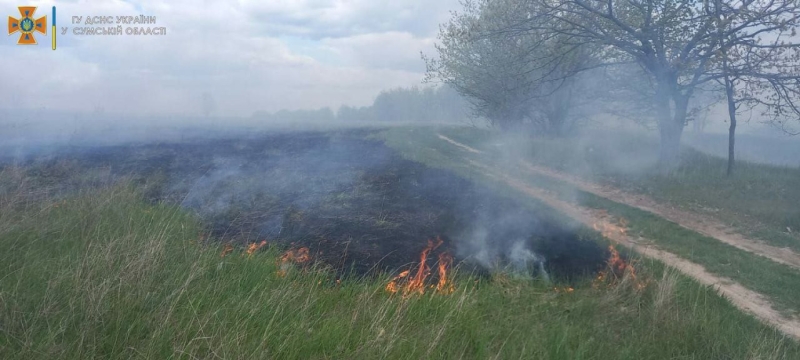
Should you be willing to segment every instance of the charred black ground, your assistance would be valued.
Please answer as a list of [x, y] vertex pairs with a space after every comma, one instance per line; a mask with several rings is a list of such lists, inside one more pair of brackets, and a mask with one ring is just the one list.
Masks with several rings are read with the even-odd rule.
[[[254, 135], [244, 138], [194, 141], [190, 142], [67, 149], [56, 155], [28, 160], [26, 168], [42, 181], [69, 189], [67, 174], [104, 171], [112, 178], [127, 176], [147, 185], [149, 198], [179, 204], [196, 212], [205, 222], [216, 239], [243, 244], [263, 240], [288, 246], [307, 246], [314, 258], [341, 270], [352, 270], [359, 274], [375, 270], [394, 270], [416, 261], [428, 240], [440, 236], [445, 242], [436, 252], [449, 251], [459, 260], [478, 269], [499, 263], [512, 263], [520, 259], [520, 251], [544, 258], [544, 266], [551, 275], [571, 279], [601, 270], [609, 254], [596, 242], [580, 239], [575, 232], [546, 221], [546, 216], [505, 197], [498, 196], [488, 189], [443, 170], [433, 169], [402, 158], [378, 140], [369, 140], [369, 130], [350, 130], [335, 132], [291, 132]], [[539, 268], [527, 264], [533, 272]]]

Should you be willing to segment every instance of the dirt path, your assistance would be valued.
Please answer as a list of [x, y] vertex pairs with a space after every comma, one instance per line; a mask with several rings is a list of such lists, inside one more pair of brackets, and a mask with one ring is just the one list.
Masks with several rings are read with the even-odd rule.
[[439, 138], [450, 143], [467, 151], [474, 153], [483, 153], [483, 151], [478, 150], [469, 146], [455, 141], [443, 135], [439, 134], [438, 135]]
[[800, 269], [800, 255], [791, 249], [775, 247], [757, 240], [747, 238], [719, 221], [702, 214], [681, 210], [658, 202], [646, 196], [625, 192], [610, 186], [601, 185], [582, 180], [573, 175], [560, 172], [521, 161], [522, 168], [537, 175], [542, 175], [571, 184], [581, 190], [612, 201], [630, 206], [652, 213], [688, 229], [749, 252], [768, 258], [773, 261]]
[[[712, 238], [745, 251], [765, 257], [773, 261], [790, 266], [796, 269], [800, 269], [800, 254], [789, 248], [776, 247], [757, 240], [745, 237], [732, 228], [715, 219], [699, 213], [681, 210], [658, 202], [646, 196], [625, 192], [613, 187], [598, 184], [583, 180], [573, 175], [561, 172], [548, 168], [534, 165], [525, 161], [520, 161], [521, 168], [536, 175], [544, 176], [567, 183], [581, 190], [609, 200], [646, 211], [673, 222], [685, 228]], [[483, 153], [483, 152], [458, 142], [442, 135], [438, 135], [439, 138], [472, 153]]]
[[[604, 235], [611, 241], [629, 248], [644, 256], [655, 259], [686, 274], [702, 284], [713, 286], [717, 291], [728, 299], [737, 307], [788, 335], [800, 340], [800, 321], [784, 317], [776, 310], [769, 300], [762, 295], [746, 288], [731, 279], [715, 275], [709, 272], [702, 266], [660, 249], [652, 245], [641, 245], [652, 242], [646, 239], [635, 240], [627, 235], [624, 231], [604, 231]], [[619, 228], [615, 220], [604, 211], [584, 208], [560, 199], [555, 195], [545, 190], [530, 186], [521, 181], [475, 161], [467, 161], [480, 170], [483, 174], [504, 182], [510, 186], [545, 203], [549, 206], [582, 223], [587, 226], [608, 229]]]
[[[735, 306], [796, 339], [800, 340], [800, 321], [781, 315], [767, 298], [761, 294], [748, 289], [731, 279], [715, 275], [709, 272], [702, 266], [660, 249], [652, 245], [652, 241], [640, 238], [635, 239], [627, 235], [625, 231], [604, 231], [604, 235], [611, 241], [632, 249], [642, 255], [659, 261], [678, 270], [702, 284], [712, 286], [722, 295], [731, 301]], [[620, 229], [615, 220], [603, 210], [590, 209], [562, 200], [552, 192], [532, 186], [499, 170], [472, 160], [466, 161], [485, 175], [500, 181], [540, 201], [589, 227], [605, 229]], [[442, 139], [471, 152], [482, 153], [481, 151], [456, 142], [439, 134]]]

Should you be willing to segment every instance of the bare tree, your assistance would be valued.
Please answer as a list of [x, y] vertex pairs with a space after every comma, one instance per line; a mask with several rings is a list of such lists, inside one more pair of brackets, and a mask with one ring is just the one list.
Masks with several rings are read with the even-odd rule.
[[[691, 112], [690, 101], [697, 87], [704, 82], [708, 64], [717, 49], [717, 38], [714, 31], [712, 19], [706, 15], [695, 0], [611, 0], [607, 1], [581, 0], [552, 1], [548, 0], [523, 0], [537, 3], [543, 11], [515, 28], [519, 31], [549, 31], [560, 34], [576, 44], [593, 44], [603, 48], [603, 61], [605, 65], [617, 65], [621, 63], [635, 63], [643, 70], [653, 87], [652, 98], [659, 129], [661, 146], [660, 157], [661, 162], [667, 170], [676, 164], [681, 136]], [[542, 18], [557, 20], [538, 21]]]
[[530, 4], [514, 0], [468, 0], [461, 3], [464, 7], [463, 13], [455, 13], [449, 22], [441, 26], [439, 36], [440, 44], [436, 45], [438, 57], [432, 58], [423, 55], [427, 68], [427, 81], [441, 81], [453, 87], [469, 101], [476, 115], [487, 119], [494, 125], [504, 129], [517, 128], [524, 125], [538, 132], [557, 134], [565, 133], [571, 126], [570, 110], [575, 107], [574, 93], [579, 78], [574, 77], [575, 69], [584, 65], [589, 59], [587, 47], [561, 48], [559, 36], [550, 36], [542, 32], [511, 33], [504, 31], [528, 16]]
[[[790, 41], [797, 25], [799, 0], [599, 0], [470, 0], [464, 2], [464, 13], [455, 13], [450, 22], [440, 28], [439, 59], [426, 59], [429, 78], [446, 81], [471, 100], [478, 111], [491, 119], [513, 123], [547, 108], [532, 99], [560, 99], [554, 94], [568, 87], [567, 77], [601, 68], [610, 73], [636, 69], [643, 77], [648, 90], [630, 92], [650, 97], [642, 108], [650, 107], [660, 133], [660, 161], [664, 170], [670, 170], [677, 164], [681, 137], [686, 124], [707, 105], [703, 101], [691, 103], [697, 92], [723, 91], [728, 102], [730, 119], [729, 172], [732, 172], [737, 111], [759, 109], [764, 118], [788, 132], [794, 131], [786, 123], [798, 120], [800, 88], [798, 47]], [[592, 49], [591, 61], [571, 61], [581, 49]], [[626, 86], [622, 86], [609, 92], [624, 92]]]
[[[726, 73], [729, 81], [727, 89], [733, 90], [736, 81], [745, 81], [751, 90], [739, 100], [759, 105], [771, 111], [774, 120], [783, 122], [788, 115], [794, 115], [796, 108], [793, 98], [798, 87], [788, 85], [795, 80], [797, 55], [787, 57], [784, 50], [795, 46], [784, 44], [786, 32], [793, 30], [797, 20], [797, 0], [719, 0], [718, 7], [708, 0], [703, 2], [691, 0], [517, 0], [531, 10], [527, 16], [499, 31], [510, 36], [531, 32], [559, 35], [565, 48], [589, 44], [601, 48], [597, 56], [602, 61], [596, 66], [615, 66], [626, 63], [636, 63], [652, 82], [653, 104], [658, 123], [661, 143], [660, 160], [666, 170], [676, 165], [682, 131], [691, 117], [693, 107], [689, 104], [696, 91], [718, 81], [725, 83]], [[725, 11], [723, 19], [716, 15], [715, 7]]]
[[733, 174], [735, 159], [735, 133], [737, 125], [737, 113], [744, 111], [752, 113], [754, 109], [759, 109], [763, 118], [789, 133], [793, 131], [787, 123], [800, 119], [800, 110], [798, 106], [800, 99], [800, 45], [793, 42], [800, 17], [800, 2], [789, 0], [745, 0], [741, 1], [715, 0], [707, 11], [714, 18], [719, 44], [717, 66], [709, 72], [709, 77], [724, 86], [729, 116], [729, 134], [727, 175]]

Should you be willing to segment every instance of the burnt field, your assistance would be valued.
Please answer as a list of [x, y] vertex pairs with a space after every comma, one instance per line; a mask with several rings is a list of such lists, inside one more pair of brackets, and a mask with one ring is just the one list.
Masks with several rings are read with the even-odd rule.
[[441, 239], [443, 244], [432, 251], [431, 256], [448, 252], [466, 270], [484, 272], [496, 267], [508, 267], [521, 272], [570, 280], [602, 270], [609, 255], [608, 251], [593, 241], [581, 239], [575, 230], [565, 228], [549, 220], [546, 213], [523, 206], [512, 199], [494, 194], [490, 189], [447, 172], [403, 159], [380, 141], [371, 139], [369, 129], [329, 132], [276, 132], [236, 138], [169, 143], [62, 149], [57, 155], [38, 156], [19, 163], [33, 180], [59, 193], [70, 193], [86, 187], [128, 179], [143, 187], [149, 201], [177, 204], [197, 214], [207, 228], [212, 241], [244, 246], [265, 241], [269, 244], [286, 248], [308, 248], [311, 258], [343, 272], [393, 271], [419, 261], [420, 254], [430, 239]]

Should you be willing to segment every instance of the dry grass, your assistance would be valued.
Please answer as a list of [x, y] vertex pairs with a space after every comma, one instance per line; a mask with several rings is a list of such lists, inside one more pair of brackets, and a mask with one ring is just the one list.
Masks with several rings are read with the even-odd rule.
[[122, 185], [59, 199], [27, 201], [24, 183], [0, 194], [0, 230], [0, 359], [102, 358], [447, 358], [640, 359], [673, 358], [720, 359], [792, 359], [800, 355], [798, 345], [742, 314], [709, 290], [653, 263], [636, 268], [638, 278], [659, 279], [640, 289], [628, 275], [599, 287], [587, 282], [569, 293], [554, 291], [553, 284], [499, 274], [489, 281], [458, 275], [454, 294], [446, 296], [433, 292], [408, 298], [387, 295], [383, 289], [388, 277], [344, 278], [339, 284], [325, 268], [293, 269], [278, 277], [278, 249], [267, 247], [249, 257], [242, 248], [220, 258], [221, 245], [201, 240], [203, 231], [194, 217], [175, 207], [147, 204], [135, 189]]

